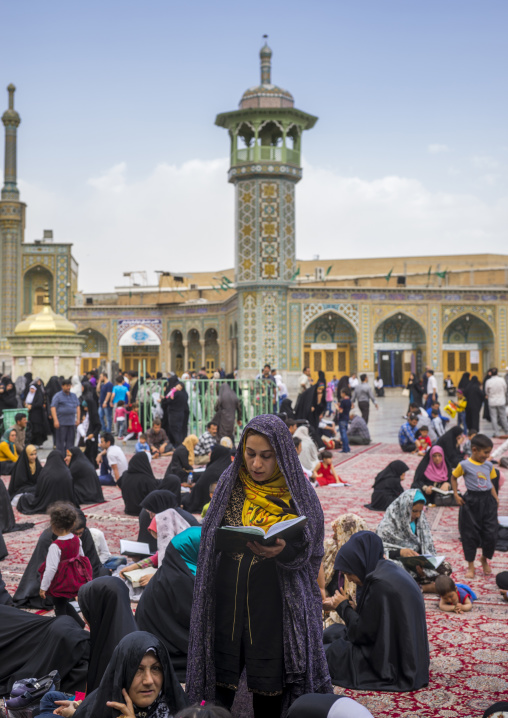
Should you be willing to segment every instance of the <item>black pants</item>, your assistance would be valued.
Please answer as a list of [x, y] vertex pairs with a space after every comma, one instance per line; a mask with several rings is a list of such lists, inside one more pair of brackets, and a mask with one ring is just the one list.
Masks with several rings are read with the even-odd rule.
[[358, 406], [362, 415], [362, 417], [367, 424], [368, 424], [369, 417], [369, 413], [370, 405], [369, 401], [358, 401]]
[[498, 530], [497, 509], [497, 503], [490, 491], [467, 491], [463, 497], [465, 503], [459, 509], [459, 530], [465, 558], [466, 561], [471, 562], [475, 560], [477, 549], [481, 547], [484, 558], [492, 559], [495, 548]]
[[73, 618], [78, 624], [81, 628], [85, 628], [85, 624], [82, 620], [79, 615], [74, 608], [70, 603], [70, 599], [63, 597], [59, 597], [51, 596], [54, 604], [54, 611], [56, 616], [66, 615]]
[[[253, 693], [253, 706], [255, 718], [280, 718], [282, 707], [283, 695], [271, 696], [266, 696]], [[235, 695], [235, 691], [221, 687], [216, 687], [216, 699], [226, 708], [230, 710], [233, 704]]]
[[415, 443], [408, 443], [400, 447], [404, 453], [411, 453], [415, 451], [416, 451], [417, 447]]

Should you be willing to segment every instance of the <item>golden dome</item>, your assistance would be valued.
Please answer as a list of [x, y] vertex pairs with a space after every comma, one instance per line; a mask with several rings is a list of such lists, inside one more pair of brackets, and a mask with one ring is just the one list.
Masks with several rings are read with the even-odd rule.
[[42, 310], [38, 313], [29, 315], [27, 318], [18, 323], [14, 331], [15, 336], [23, 336], [34, 335], [38, 336], [47, 335], [77, 335], [77, 329], [75, 325], [64, 317], [55, 313], [52, 309], [49, 301], [49, 297], [47, 294], [44, 298]]

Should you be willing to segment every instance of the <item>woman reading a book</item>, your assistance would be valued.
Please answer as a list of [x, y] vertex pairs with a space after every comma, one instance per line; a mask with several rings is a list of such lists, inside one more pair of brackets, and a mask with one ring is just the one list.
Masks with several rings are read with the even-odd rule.
[[446, 492], [451, 490], [450, 475], [443, 448], [436, 444], [425, 457], [417, 468], [412, 486], [412, 488], [420, 489], [429, 503], [436, 503], [436, 497], [445, 495], [435, 491], [435, 489]]
[[[330, 693], [331, 687], [322, 645], [321, 596], [317, 581], [323, 550], [324, 525], [322, 508], [314, 490], [303, 474], [290, 433], [283, 421], [273, 414], [255, 417], [244, 430], [233, 464], [221, 475], [203, 526], [193, 601], [188, 657], [187, 688], [191, 701], [216, 700], [231, 708], [242, 671], [246, 667], [247, 687], [252, 695], [255, 718], [280, 718], [296, 698], [305, 693]], [[307, 519], [306, 525], [297, 536], [287, 541], [279, 537], [270, 547], [251, 540], [239, 552], [216, 551], [217, 531], [221, 526], [258, 527], [264, 531], [299, 516]]]
[[[386, 557], [402, 566], [401, 559], [421, 555], [437, 556], [429, 524], [424, 512], [426, 500], [422, 492], [418, 489], [410, 489], [401, 494], [388, 508], [377, 529], [377, 533], [383, 542]], [[424, 593], [435, 593], [434, 579], [438, 574], [449, 575], [453, 572], [449, 562], [443, 561], [437, 570], [417, 566], [413, 569], [404, 566], [421, 587]]]
[[354, 534], [338, 552], [334, 568], [358, 586], [355, 604], [342, 588], [329, 600], [347, 625], [336, 624], [326, 629], [323, 637], [326, 647], [326, 655], [333, 684], [346, 688], [376, 691], [411, 691], [420, 689], [429, 683], [429, 652], [424, 600], [416, 584], [406, 572], [392, 562], [384, 559], [384, 546], [380, 538], [374, 532], [364, 531]]

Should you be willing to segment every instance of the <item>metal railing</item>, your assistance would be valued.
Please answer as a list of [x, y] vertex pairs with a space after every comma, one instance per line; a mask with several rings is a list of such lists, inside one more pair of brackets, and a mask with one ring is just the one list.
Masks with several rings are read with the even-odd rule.
[[259, 160], [281, 162], [286, 161], [293, 164], [299, 165], [300, 159], [300, 151], [288, 148], [268, 146], [257, 146], [259, 147], [242, 148], [236, 150], [236, 162], [250, 162]]
[[[236, 394], [239, 400], [239, 410], [236, 416], [235, 443], [237, 442], [245, 425], [255, 416], [274, 413], [278, 411], [279, 400], [277, 387], [272, 381], [253, 379], [212, 379], [208, 380], [192, 379], [182, 381], [189, 398], [189, 414], [188, 433], [200, 436], [206, 429], [207, 423], [214, 419], [217, 412], [220, 388], [227, 383]], [[143, 380], [138, 390], [138, 399], [141, 421], [144, 431], [148, 430], [156, 416], [162, 419], [161, 401], [164, 397], [164, 389], [167, 379], [156, 380], [146, 379], [146, 367], [140, 364], [139, 378]]]

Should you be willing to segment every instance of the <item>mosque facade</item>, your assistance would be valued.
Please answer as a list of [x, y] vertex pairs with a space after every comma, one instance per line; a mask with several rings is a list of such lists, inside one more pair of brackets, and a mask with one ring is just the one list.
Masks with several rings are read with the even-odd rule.
[[[271, 51], [266, 44], [261, 51], [261, 83], [243, 93], [238, 109], [217, 115], [216, 125], [227, 130], [230, 144], [230, 167], [227, 180], [235, 187], [235, 266], [221, 271], [180, 274], [161, 272], [156, 287], [131, 277], [131, 284], [107, 293], [78, 293], [78, 266], [69, 243], [54, 243], [51, 231], [45, 231], [41, 240], [26, 243], [24, 235], [26, 205], [20, 200], [16, 176], [17, 130], [21, 120], [14, 107], [14, 86], [8, 87], [9, 105], [2, 118], [5, 129], [5, 172], [0, 204], [0, 369], [13, 370], [13, 340], [18, 323], [42, 309], [48, 298], [55, 313], [73, 322], [82, 340], [81, 371], [103, 366], [137, 371], [143, 364], [149, 373], [206, 368], [209, 373], [220, 368], [246, 378], [256, 376], [266, 362], [277, 369], [294, 391], [303, 366], [309, 366], [315, 377], [321, 369], [328, 379], [355, 372], [382, 376], [387, 386], [404, 386], [410, 373], [432, 368], [439, 379], [449, 374], [456, 383], [464, 370], [482, 376], [491, 365], [507, 370], [508, 255], [497, 254], [421, 256], [417, 257], [300, 260], [296, 259], [295, 186], [302, 179], [301, 154], [303, 132], [313, 128], [318, 118], [296, 108], [292, 94], [271, 83]], [[15, 374], [30, 370], [30, 355], [19, 361], [19, 340]]]

